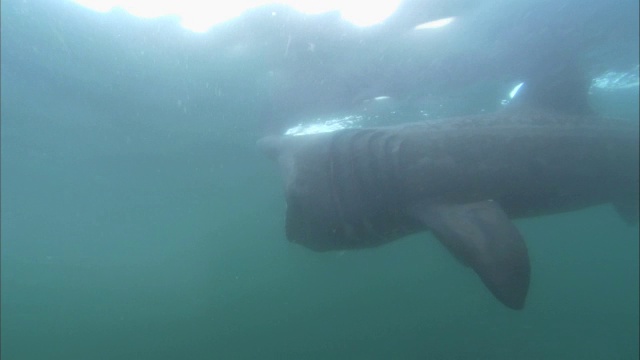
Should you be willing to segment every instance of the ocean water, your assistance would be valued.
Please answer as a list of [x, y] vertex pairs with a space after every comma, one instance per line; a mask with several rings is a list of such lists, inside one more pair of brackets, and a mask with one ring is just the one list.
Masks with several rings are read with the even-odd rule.
[[[497, 110], [519, 71], [550, 60], [541, 54], [578, 54], [595, 75], [610, 71], [627, 74], [625, 86], [592, 90], [591, 103], [600, 113], [627, 121], [638, 121], [638, 4], [632, 1], [546, 2], [434, 2], [437, 16], [457, 14], [477, 26], [474, 32], [460, 30], [445, 42], [434, 35], [418, 40], [397, 22], [392, 28], [332, 30], [320, 25], [337, 21], [334, 17], [304, 18], [277, 7], [281, 17], [272, 17], [273, 9], [255, 11], [201, 35], [180, 28], [175, 19], [139, 19], [117, 10], [108, 14], [94, 13], [67, 1], [2, 1], [1, 161], [1, 359], [541, 359], [639, 359], [639, 227], [625, 224], [610, 205], [515, 221], [528, 244], [532, 267], [532, 284], [524, 311], [512, 311], [499, 304], [470, 270], [460, 265], [429, 233], [420, 233], [378, 248], [357, 251], [316, 253], [286, 241], [284, 230], [285, 205], [279, 171], [255, 146], [256, 139], [308, 120], [352, 112], [363, 115], [362, 126]], [[371, 105], [369, 97], [396, 94], [391, 105]]]

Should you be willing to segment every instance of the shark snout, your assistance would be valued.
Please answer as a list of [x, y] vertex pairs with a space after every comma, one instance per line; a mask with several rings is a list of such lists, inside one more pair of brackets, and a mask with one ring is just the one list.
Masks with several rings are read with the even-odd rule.
[[269, 136], [262, 138], [257, 141], [257, 147], [265, 154], [271, 159], [275, 161], [278, 157], [280, 153], [281, 143], [281, 138], [274, 136]]

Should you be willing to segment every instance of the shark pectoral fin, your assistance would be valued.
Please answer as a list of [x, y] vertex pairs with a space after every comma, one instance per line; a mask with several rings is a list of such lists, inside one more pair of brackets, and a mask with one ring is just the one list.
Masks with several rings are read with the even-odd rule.
[[638, 224], [639, 220], [639, 199], [637, 193], [632, 196], [626, 198], [616, 199], [613, 204], [617, 212], [620, 216], [627, 224], [632, 225]]
[[496, 202], [488, 200], [475, 203], [460, 205], [447, 205], [421, 206], [415, 207], [412, 211], [426, 226], [430, 228], [442, 244], [461, 261], [472, 268], [495, 297], [508, 307], [514, 309], [523, 309], [530, 282], [530, 265], [527, 249], [523, 239], [516, 227], [512, 224], [503, 210]]

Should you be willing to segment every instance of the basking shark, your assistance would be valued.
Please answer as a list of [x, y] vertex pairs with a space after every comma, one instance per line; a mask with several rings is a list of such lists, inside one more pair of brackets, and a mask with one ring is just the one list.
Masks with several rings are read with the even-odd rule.
[[571, 76], [566, 79], [558, 78], [526, 83], [513, 106], [491, 114], [458, 117], [385, 127], [350, 129], [300, 136], [274, 136], [261, 139], [257, 145], [278, 162], [284, 178], [287, 207], [286, 214], [286, 237], [291, 241], [317, 251], [341, 250], [375, 247], [417, 232], [430, 231], [462, 263], [474, 270], [491, 293], [506, 306], [516, 310], [524, 307], [530, 281], [530, 262], [526, 245], [512, 219], [571, 211], [610, 202], [628, 223], [638, 222], [639, 152], [638, 122], [599, 117], [590, 110], [587, 103], [588, 82]]

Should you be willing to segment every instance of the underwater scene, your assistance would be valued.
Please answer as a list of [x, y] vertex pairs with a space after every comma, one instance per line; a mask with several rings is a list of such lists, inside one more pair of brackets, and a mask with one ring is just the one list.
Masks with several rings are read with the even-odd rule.
[[0, 213], [1, 356], [3, 360], [58, 359], [451, 359], [460, 360], [639, 359], [640, 311], [638, 202], [639, 46], [639, 5], [637, 0], [480, 0], [393, 0], [382, 2], [247, 1], [223, 2], [47, 0], [5, 0], [1, 2]]

